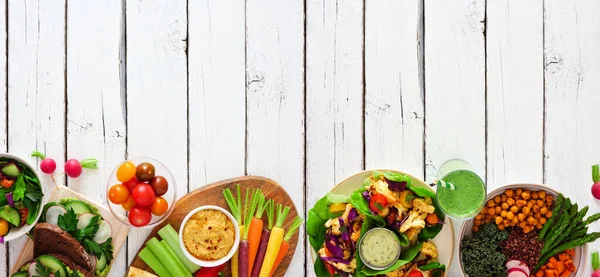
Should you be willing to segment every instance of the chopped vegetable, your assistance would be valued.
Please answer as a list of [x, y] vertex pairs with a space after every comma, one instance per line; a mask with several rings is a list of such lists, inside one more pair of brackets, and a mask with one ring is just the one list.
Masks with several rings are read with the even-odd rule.
[[469, 276], [488, 277], [506, 276], [507, 272], [504, 264], [506, 257], [500, 253], [499, 243], [509, 237], [506, 231], [499, 230], [495, 224], [490, 222], [482, 226], [480, 231], [473, 234], [473, 236], [463, 238], [460, 251], [461, 251], [464, 270]]
[[10, 192], [5, 195], [9, 206], [12, 207], [14, 207], [13, 192]]
[[600, 199], [600, 170], [599, 165], [593, 165], [592, 168], [592, 179], [594, 183], [591, 188], [591, 192], [593, 196], [597, 199]]
[[221, 271], [225, 266], [225, 263], [219, 266], [213, 267], [202, 267], [198, 272], [195, 277], [217, 277]]
[[593, 272], [592, 273], [592, 277], [600, 277], [600, 258], [598, 252], [594, 252], [593, 254], [592, 252], [592, 269], [595, 271]]
[[[238, 183], [237, 187], [237, 198], [233, 196], [232, 192], [229, 188], [225, 189], [223, 193], [225, 199], [236, 222], [241, 234], [244, 230], [244, 226], [242, 220], [242, 214], [241, 191], [240, 185]], [[238, 277], [239, 263], [239, 248], [235, 253], [231, 259], [231, 273], [233, 277]]]
[[274, 273], [277, 268], [287, 253], [287, 252], [289, 248], [289, 242], [292, 237], [296, 232], [303, 222], [303, 220], [300, 216], [296, 216], [296, 217], [293, 222], [285, 236], [284, 235], [283, 241], [278, 253], [273, 267], [269, 276], [273, 276]]
[[17, 165], [13, 162], [9, 162], [3, 166], [1, 170], [4, 175], [11, 177], [18, 177], [21, 173], [21, 171]]
[[238, 273], [239, 277], [247, 277], [250, 275], [249, 268], [249, 259], [248, 255], [249, 247], [248, 234], [250, 230], [250, 225], [256, 209], [259, 199], [262, 194], [259, 189], [253, 189], [251, 192], [249, 188], [246, 191], [245, 207], [243, 217], [244, 230], [242, 233], [238, 249], [239, 255]]
[[263, 214], [266, 208], [266, 202], [265, 197], [261, 192], [256, 196], [258, 197], [257, 202], [256, 213], [252, 219], [248, 233], [248, 243], [249, 241], [248, 257], [249, 263], [248, 270], [251, 274], [254, 264], [254, 263], [260, 242], [264, 223], [262, 219]]
[[269, 276], [274, 265], [275, 261], [283, 240], [284, 235], [284, 231], [282, 227], [285, 220], [290, 210], [289, 206], [283, 207], [280, 203], [277, 206], [277, 214], [275, 226], [273, 228], [270, 235], [264, 260], [260, 272], [259, 277], [267, 277]]
[[550, 258], [547, 263], [540, 268], [533, 276], [538, 277], [568, 276], [577, 270], [572, 260], [575, 254], [574, 249], [569, 249]]
[[64, 170], [67, 175], [72, 178], [76, 178], [80, 176], [82, 172], [82, 168], [94, 169], [98, 168], [97, 165], [98, 160], [96, 159], [85, 159], [81, 161], [81, 162], [75, 159], [70, 159], [65, 163], [64, 168]]
[[144, 247], [140, 252], [138, 255], [156, 274], [162, 277], [173, 277], [161, 262], [154, 254], [150, 249], [149, 247]]
[[179, 259], [173, 250], [172, 250], [167, 241], [163, 240], [159, 242], [168, 253], [170, 258], [171, 257], [175, 261], [178, 268], [180, 272], [186, 272], [188, 271], [181, 260], [182, 259]]
[[191, 277], [191, 274], [186, 270], [182, 270], [178, 267], [177, 262], [175, 257], [170, 255], [167, 249], [165, 249], [163, 245], [154, 237], [147, 242], [147, 245], [155, 256], [160, 258], [160, 260], [163, 264], [171, 276], [176, 277], [174, 276], [181, 277]]
[[170, 247], [174, 252], [179, 259], [184, 265], [190, 273], [197, 271], [200, 267], [189, 260], [185, 255], [183, 251], [179, 242], [178, 234], [174, 228], [169, 224], [160, 229], [158, 233], [162, 239], [166, 241]]
[[32, 158], [33, 157], [37, 157], [42, 159], [40, 166], [41, 171], [45, 173], [46, 174], [51, 174], [55, 171], [56, 167], [56, 163], [53, 159], [49, 158], [48, 158], [42, 153], [36, 150], [31, 153]]
[[253, 269], [251, 272], [251, 277], [258, 277], [260, 273], [261, 269], [265, 256], [271, 232], [274, 222], [274, 202], [271, 198], [271, 200], [267, 201], [265, 211], [266, 209], [267, 221], [267, 226], [263, 228], [259, 245], [256, 257], [254, 262]]

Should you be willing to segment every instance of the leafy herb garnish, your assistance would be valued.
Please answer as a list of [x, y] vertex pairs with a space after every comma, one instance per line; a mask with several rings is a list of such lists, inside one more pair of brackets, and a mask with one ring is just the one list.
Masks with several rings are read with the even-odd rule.
[[83, 240], [85, 238], [93, 238], [99, 228], [100, 216], [96, 215], [94, 216], [93, 216], [88, 224], [85, 228], [75, 231], [73, 236], [79, 241]]
[[[51, 272], [38, 261], [36, 263], [36, 272], [39, 276], [44, 277], [50, 277]], [[55, 276], [59, 276], [57, 275], [55, 274]]]
[[98, 258], [103, 254], [104, 254], [107, 259], [107, 263], [110, 263], [112, 260], [112, 253], [113, 249], [112, 244], [112, 238], [110, 238], [105, 242], [101, 244], [99, 244], [92, 240], [87, 238], [83, 240], [83, 245], [86, 251], [94, 255]]
[[58, 216], [58, 227], [59, 227], [65, 231], [72, 235], [77, 231], [77, 227], [78, 221], [77, 217], [73, 209], [71, 208], [64, 214]]

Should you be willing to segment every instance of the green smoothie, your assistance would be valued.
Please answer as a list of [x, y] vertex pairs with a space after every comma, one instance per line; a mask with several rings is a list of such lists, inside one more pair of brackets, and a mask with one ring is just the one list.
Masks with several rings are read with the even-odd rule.
[[450, 172], [441, 179], [446, 182], [454, 184], [456, 189], [452, 190], [444, 187], [438, 186], [437, 189], [437, 198], [440, 209], [449, 216], [456, 219], [466, 219], [475, 216], [481, 209], [485, 203], [486, 191], [485, 185], [481, 178], [471, 171], [467, 170], [456, 170]]

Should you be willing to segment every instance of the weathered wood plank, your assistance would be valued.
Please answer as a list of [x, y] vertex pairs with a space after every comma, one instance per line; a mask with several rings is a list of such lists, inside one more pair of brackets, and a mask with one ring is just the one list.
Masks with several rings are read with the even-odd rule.
[[543, 183], [543, 161], [542, 157], [544, 88], [543, 83], [543, 0], [509, 2], [503, 1], [488, 1], [487, 8], [487, 121], [487, 180], [488, 190], [509, 183], [522, 182]]
[[[468, 161], [482, 178], [485, 178], [485, 49], [484, 27], [485, 15], [485, 0], [463, 0], [457, 1], [425, 0], [425, 84], [426, 100], [425, 108], [426, 120], [425, 124], [426, 139], [425, 143], [426, 159], [426, 180], [430, 181], [436, 177], [437, 169], [447, 160], [458, 158]], [[449, 276], [460, 276], [456, 258], [449, 271]], [[456, 222], [454, 228], [461, 228], [460, 222]], [[457, 231], [455, 240], [459, 240]], [[455, 248], [455, 257], [459, 254]]]
[[[304, 134], [304, 1], [257, 0], [246, 2], [247, 80], [247, 173], [251, 175], [262, 175], [272, 178], [284, 187], [291, 196], [300, 214], [304, 214], [305, 183]], [[296, 254], [288, 270], [298, 276], [305, 275], [304, 261], [305, 256], [301, 254]], [[296, 253], [304, 253], [304, 241], [301, 235]]]
[[[127, 153], [130, 157], [147, 156], [157, 159], [168, 167], [176, 179], [177, 196], [181, 197], [188, 192], [187, 136], [187, 79], [186, 48], [187, 20], [185, 0], [167, 1], [146, 1], [137, 0], [126, 2], [127, 84]], [[128, 261], [131, 261], [150, 231], [149, 229], [137, 229], [130, 233], [128, 243]]]
[[[6, 82], [7, 78], [7, 51], [6, 47], [7, 31], [6, 24], [0, 24], [0, 109], [5, 110], [7, 109], [6, 97], [7, 95], [7, 86]], [[0, 262], [0, 277], [4, 277], [8, 276], [8, 269], [9, 271], [7, 247], [5, 243], [0, 246], [0, 256], [3, 262]], [[0, 113], [0, 124], [3, 124], [0, 128], [0, 147], [3, 152], [8, 150], [7, 144], [6, 113]], [[0, 22], [6, 23], [6, 1], [0, 3]]]
[[365, 106], [365, 128], [366, 168], [391, 168], [403, 171], [420, 177], [424, 176], [423, 170], [424, 116], [424, 99], [422, 61], [422, 3], [418, 1], [390, 1], [367, 1], [365, 9], [365, 73], [366, 77]]
[[[361, 170], [364, 166], [362, 126], [363, 122], [363, 8], [363, 0], [341, 1], [327, 1], [311, 0], [306, 3], [306, 155], [306, 206], [309, 210], [316, 201], [325, 195], [333, 186], [347, 177]], [[312, 249], [307, 242], [306, 248], [307, 276], [315, 276], [311, 255]]]
[[[69, 106], [67, 117], [67, 157], [80, 159], [94, 157], [99, 160], [99, 170], [86, 170], [80, 178], [68, 180], [68, 186], [101, 203], [106, 204], [106, 181], [115, 166], [125, 159], [125, 136], [124, 99], [120, 98], [121, 82], [121, 58], [122, 26], [123, 22], [121, 1], [86, 0], [69, 2], [67, 13], [67, 70], [67, 81], [68, 87], [67, 102]], [[124, 276], [127, 268], [126, 249], [121, 249], [119, 255], [113, 264], [109, 276]]]
[[[65, 29], [65, 0], [38, 1], [23, 1], [9, 0], [8, 5], [8, 109], [8, 151], [29, 160], [34, 164], [38, 164], [35, 158], [28, 158], [32, 150], [37, 149], [46, 153], [54, 158], [59, 166], [64, 163], [65, 115], [65, 103], [64, 99], [65, 83], [64, 77], [65, 67], [65, 47], [64, 43]], [[9, 269], [16, 260], [27, 237], [9, 242]], [[45, 184], [47, 189], [51, 188], [51, 179], [47, 176], [42, 176], [41, 181]]]
[[245, 175], [245, 141], [246, 137], [245, 126], [246, 122], [245, 79], [246, 75], [245, 62], [245, 2], [237, 0], [209, 0], [205, 1], [189, 1], [189, 25], [194, 27], [189, 29], [189, 136], [189, 186], [190, 190], [215, 181]]
[[[581, 204], [590, 204], [590, 214], [600, 211], [596, 201], [590, 193], [591, 178], [590, 165], [600, 162], [600, 151], [598, 144], [600, 137], [600, 130], [597, 125], [600, 118], [600, 65], [600, 23], [597, 19], [597, 15], [600, 11], [600, 3], [596, 1], [584, 1], [578, 2], [562, 0], [558, 1], [544, 1], [545, 13], [545, 85], [546, 89], [545, 148], [545, 182]], [[592, 251], [600, 250], [600, 242], [596, 242], [589, 246]], [[590, 226], [591, 231], [600, 231], [598, 224]], [[591, 271], [589, 266], [583, 276], [591, 275]]]

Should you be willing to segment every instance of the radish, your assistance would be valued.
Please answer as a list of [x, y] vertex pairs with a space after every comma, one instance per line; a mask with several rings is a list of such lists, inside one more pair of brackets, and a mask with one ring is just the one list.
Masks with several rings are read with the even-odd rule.
[[509, 272], [511, 269], [516, 268], [522, 271], [528, 276], [530, 275], [530, 271], [526, 264], [523, 262], [519, 260], [511, 260], [506, 263], [507, 270], [508, 268]]
[[29, 273], [29, 276], [39, 276], [39, 275], [36, 270], [36, 262], [32, 262], [29, 267], [28, 269]]
[[64, 207], [57, 205], [48, 208], [45, 215], [45, 221], [50, 224], [57, 226], [58, 226], [58, 218], [59, 216], [67, 213], [66, 209]]
[[49, 158], [46, 158], [44, 154], [38, 151], [33, 151], [31, 155], [33, 157], [38, 157], [42, 159], [40, 166], [41, 171], [47, 174], [51, 174], [55, 171], [56, 167], [56, 163], [53, 159]]
[[592, 168], [592, 177], [594, 184], [592, 185], [591, 192], [593, 196], [597, 199], [600, 199], [600, 172], [599, 165], [593, 165]]
[[99, 228], [95, 235], [93, 239], [96, 243], [101, 244], [105, 242], [111, 237], [112, 233], [112, 228], [109, 222], [102, 220], [99, 225]]
[[529, 276], [526, 272], [519, 268], [512, 268], [508, 270], [508, 277], [527, 277]]
[[94, 216], [92, 213], [82, 213], [82, 214], [78, 216], [78, 220], [77, 229], [83, 229], [88, 226], [91, 220]]
[[592, 268], [594, 271], [591, 276], [594, 277], [600, 277], [600, 261], [599, 254], [598, 252], [594, 252], [593, 254], [592, 252]]
[[86, 159], [81, 161], [81, 164], [78, 160], [74, 159], [70, 159], [65, 163], [64, 168], [64, 170], [67, 175], [72, 178], [76, 178], [80, 176], [82, 172], [82, 168], [96, 169], [97, 167], [97, 162], [99, 162], [95, 159]]

